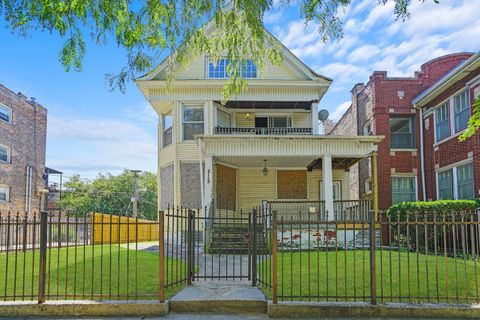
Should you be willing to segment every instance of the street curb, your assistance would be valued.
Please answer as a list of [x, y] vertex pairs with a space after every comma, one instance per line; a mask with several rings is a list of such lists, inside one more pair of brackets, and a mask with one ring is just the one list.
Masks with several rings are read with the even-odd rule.
[[311, 302], [282, 302], [275, 305], [269, 300], [268, 309], [268, 316], [274, 318], [291, 318], [314, 317], [340, 317], [344, 318], [351, 317], [355, 317], [396, 318], [435, 318], [458, 319], [480, 319], [480, 305], [460, 305], [438, 304], [415, 304], [391, 303], [379, 305], [373, 305], [366, 303], [333, 303]]
[[169, 302], [169, 310], [178, 313], [206, 313], [227, 314], [267, 314], [267, 301], [247, 300], [204, 300], [200, 301], [186, 300], [179, 301], [173, 300]]
[[168, 301], [161, 303], [157, 301], [103, 301], [99, 302], [95, 301], [50, 301], [40, 304], [34, 301], [18, 301], [10, 302], [0, 302], [0, 317], [38, 316], [163, 316], [168, 314]]

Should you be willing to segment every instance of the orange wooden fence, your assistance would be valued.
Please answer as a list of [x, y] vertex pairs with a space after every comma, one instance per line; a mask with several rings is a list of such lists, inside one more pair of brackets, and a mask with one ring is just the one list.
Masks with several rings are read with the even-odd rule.
[[159, 237], [159, 226], [158, 221], [145, 220], [122, 216], [108, 214], [95, 213], [93, 214], [94, 226], [91, 235], [93, 244], [125, 243], [130, 242], [137, 242], [158, 241]]

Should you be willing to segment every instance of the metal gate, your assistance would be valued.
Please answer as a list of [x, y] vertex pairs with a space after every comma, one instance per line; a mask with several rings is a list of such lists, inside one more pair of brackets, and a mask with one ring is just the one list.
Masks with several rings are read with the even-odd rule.
[[174, 268], [170, 268], [167, 263], [165, 269], [166, 287], [175, 285], [186, 280], [187, 285], [195, 281], [206, 281], [210, 280], [223, 281], [250, 281], [255, 286], [264, 274], [259, 274], [258, 265], [261, 264], [260, 268], [264, 268], [262, 263], [269, 258], [268, 242], [270, 224], [268, 212], [261, 207], [248, 212], [232, 210], [216, 209], [208, 215], [204, 215], [205, 210], [168, 210], [163, 214], [165, 234], [164, 241], [164, 257], [184, 261], [184, 269], [180, 263]]

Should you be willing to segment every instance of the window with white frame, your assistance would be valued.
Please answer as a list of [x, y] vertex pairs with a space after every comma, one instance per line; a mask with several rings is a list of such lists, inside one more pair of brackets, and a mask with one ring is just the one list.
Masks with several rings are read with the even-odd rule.
[[475, 196], [474, 186], [473, 165], [472, 163], [468, 163], [459, 166], [443, 170], [437, 173], [438, 200], [447, 199], [473, 199]]
[[7, 147], [3, 145], [0, 145], [0, 164], [1, 162], [6, 163], [10, 163], [10, 148]]
[[163, 115], [162, 124], [163, 135], [162, 136], [162, 144], [164, 148], [172, 143], [172, 130], [173, 120], [172, 113], [171, 111], [168, 113]]
[[454, 199], [453, 173], [453, 169], [449, 169], [440, 172], [437, 174], [438, 194], [438, 199], [441, 200], [450, 199]]
[[231, 128], [232, 124], [232, 114], [223, 110], [219, 108], [217, 108], [217, 126], [223, 128]]
[[363, 131], [364, 135], [368, 135], [372, 134], [372, 125], [371, 121], [367, 121], [364, 125], [363, 127]]
[[9, 200], [9, 187], [5, 185], [0, 185], [0, 202], [8, 202]]
[[401, 202], [411, 202], [417, 200], [416, 183], [416, 177], [391, 177], [392, 189], [392, 202], [393, 204]]
[[183, 131], [183, 140], [193, 140], [195, 134], [200, 134], [204, 133], [204, 110], [203, 106], [198, 106], [184, 105], [182, 109]]
[[457, 189], [458, 199], [472, 199], [475, 197], [474, 193], [474, 184], [473, 167], [473, 163], [468, 163], [470, 164], [463, 165], [456, 168], [457, 182]]
[[12, 110], [8, 107], [4, 105], [0, 104], [0, 121], [11, 123], [12, 121]]
[[[227, 58], [219, 59], [215, 62], [207, 58], [208, 64], [208, 78], [225, 79], [229, 78], [229, 72], [228, 67], [230, 64], [230, 59]], [[242, 61], [238, 60], [237, 63], [241, 63], [240, 70], [242, 78], [257, 78], [257, 70], [253, 60], [247, 59]]]
[[468, 122], [470, 115], [470, 107], [468, 91], [466, 90], [461, 93], [454, 96], [453, 99], [454, 118], [455, 132], [458, 132], [464, 129], [468, 126]]
[[435, 119], [436, 141], [439, 141], [445, 138], [450, 135], [449, 118], [450, 120], [449, 114], [449, 110], [447, 101], [439, 107], [435, 110]]
[[414, 117], [399, 117], [395, 116], [390, 118], [390, 140], [391, 148], [396, 149], [410, 149], [415, 148], [415, 142]]

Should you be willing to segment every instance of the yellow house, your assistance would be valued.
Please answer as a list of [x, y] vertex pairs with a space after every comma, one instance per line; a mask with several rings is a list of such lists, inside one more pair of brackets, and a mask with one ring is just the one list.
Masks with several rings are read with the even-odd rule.
[[162, 63], [153, 72], [136, 80], [137, 85], [159, 115], [158, 175], [159, 179], [159, 209], [175, 206], [193, 208], [222, 209], [247, 211], [268, 203], [275, 205], [278, 211], [286, 212], [295, 207], [304, 212], [321, 210], [330, 219], [350, 213], [365, 215], [371, 204], [350, 200], [348, 168], [359, 160], [375, 152], [381, 137], [369, 136], [328, 136], [319, 134], [318, 121], [318, 105], [333, 80], [314, 72], [283, 45], [283, 65], [277, 66], [267, 63], [261, 75], [250, 60], [243, 76], [248, 79], [248, 89], [222, 105], [222, 89], [227, 77], [226, 66], [228, 59], [219, 59], [215, 65], [207, 55], [199, 55], [193, 58], [188, 66], [178, 66], [175, 72], [175, 79], [172, 90], [167, 89], [166, 73], [167, 63]]

